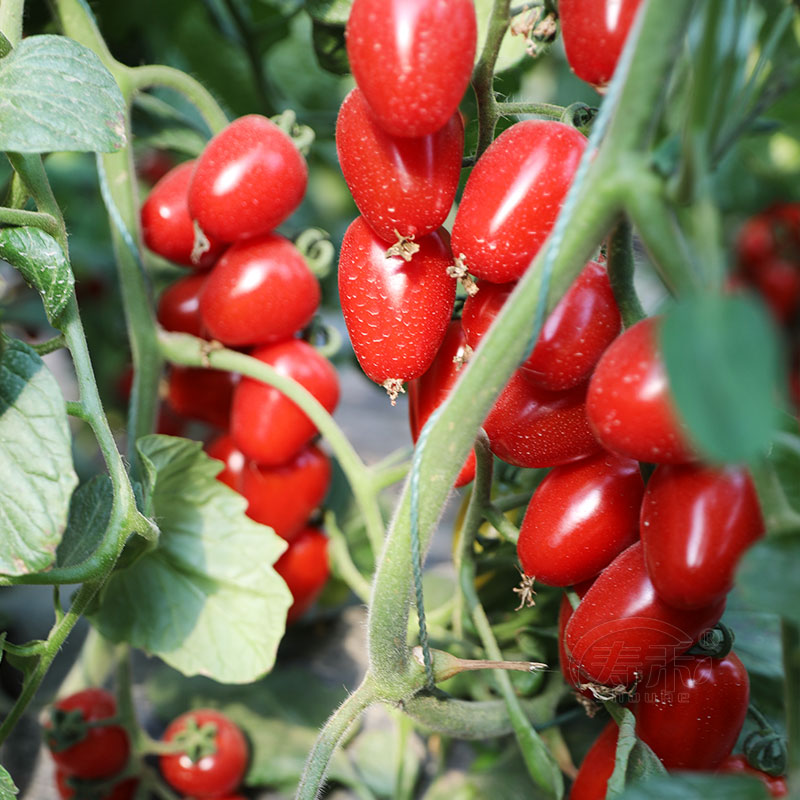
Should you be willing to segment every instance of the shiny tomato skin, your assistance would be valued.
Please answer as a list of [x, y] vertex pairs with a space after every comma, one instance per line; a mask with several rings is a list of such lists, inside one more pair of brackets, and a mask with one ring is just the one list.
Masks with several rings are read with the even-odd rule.
[[[409, 420], [412, 438], [416, 442], [423, 427], [434, 410], [446, 400], [460, 373], [459, 365], [453, 359], [464, 356], [466, 342], [461, 324], [457, 321], [452, 321], [449, 325], [441, 346], [432, 364], [423, 375], [408, 383], [409, 411]], [[475, 451], [471, 451], [457, 477], [454, 484], [456, 488], [463, 486], [472, 481], [475, 473]]]
[[288, 549], [275, 564], [275, 569], [284, 580], [292, 594], [294, 601], [288, 612], [287, 623], [291, 623], [298, 619], [311, 607], [322, 590], [330, 574], [328, 550], [328, 540], [324, 533], [317, 528], [307, 527], [300, 532], [290, 544]]
[[464, 127], [460, 114], [455, 113], [440, 130], [419, 139], [392, 136], [381, 129], [374, 120], [360, 90], [356, 87], [345, 98], [337, 118], [336, 141], [340, 167], [354, 200], [366, 222], [385, 242], [395, 242], [398, 237], [415, 238], [434, 232], [443, 224], [451, 208], [459, 182], [464, 140]]
[[202, 338], [208, 338], [208, 334], [203, 323], [200, 313], [200, 297], [207, 278], [207, 273], [201, 274], [190, 274], [180, 279], [164, 290], [159, 299], [157, 317], [159, 323], [166, 331], [187, 333]]
[[[235, 391], [230, 421], [230, 431], [236, 445], [248, 458], [266, 466], [278, 466], [295, 457], [317, 433], [316, 427], [301, 409], [277, 389], [259, 381], [243, 377]], [[298, 382], [312, 394], [329, 413], [333, 413], [339, 399], [339, 381], [334, 367], [310, 345], [303, 340], [291, 340], [257, 348], [250, 355], [272, 366], [277, 372]]]
[[184, 713], [171, 722], [163, 736], [163, 742], [171, 742], [183, 732], [192, 719], [200, 729], [207, 724], [216, 726], [214, 737], [216, 752], [202, 757], [194, 763], [185, 752], [159, 756], [159, 764], [163, 777], [170, 786], [184, 794], [199, 798], [216, 797], [230, 793], [238, 787], [245, 773], [249, 758], [248, 743], [241, 729], [224, 714], [212, 709], [200, 709]]
[[601, 90], [610, 82], [641, 0], [560, 0], [558, 8], [562, 35], [568, 63], [578, 77]]
[[200, 309], [203, 321], [211, 337], [229, 346], [260, 345], [287, 339], [308, 324], [319, 306], [321, 294], [318, 283], [299, 251], [289, 240], [277, 234], [269, 233], [263, 236], [236, 243], [229, 248], [210, 272], [200, 300]]
[[266, 234], [283, 222], [301, 203], [307, 184], [307, 164], [289, 137], [272, 121], [260, 115], [250, 114], [234, 120], [210, 141], [199, 158], [188, 190], [188, 202], [191, 218], [197, 222], [206, 236], [229, 242]]
[[259, 523], [272, 527], [277, 534], [288, 541], [292, 541], [305, 525], [311, 513], [324, 499], [330, 483], [332, 471], [329, 457], [315, 445], [311, 444], [302, 450], [295, 458], [284, 464], [273, 467], [260, 466], [251, 462], [246, 465], [242, 473], [241, 492], [248, 501], [247, 515]]
[[589, 384], [586, 407], [589, 421], [596, 436], [605, 447], [613, 452], [644, 462], [667, 463], [683, 463], [696, 460], [684, 426], [679, 418], [669, 391], [666, 370], [659, 352], [658, 337], [659, 316], [642, 320], [629, 328], [610, 345], [597, 364]]
[[764, 785], [771, 797], [776, 798], [788, 797], [788, 788], [785, 776], [773, 776], [751, 766], [743, 754], [739, 753], [730, 756], [724, 760], [717, 770], [722, 773], [750, 775], [759, 779]]
[[445, 272], [452, 261], [445, 231], [437, 232], [416, 240], [420, 248], [408, 262], [399, 256], [386, 257], [386, 243], [371, 230], [363, 218], [359, 217], [348, 228], [343, 240], [339, 260], [338, 284], [342, 312], [355, 353], [362, 368], [369, 378], [380, 385], [390, 380], [405, 382], [421, 376], [430, 366], [443, 340], [450, 321], [457, 283]]
[[602, 452], [583, 460], [553, 468], [537, 488], [531, 500], [521, 526], [516, 549], [525, 574], [547, 585], [564, 587], [587, 580], [595, 576], [621, 552], [638, 539], [639, 516], [644, 486], [637, 461]]
[[196, 263], [192, 261], [195, 233], [187, 202], [189, 185], [196, 161], [187, 161], [175, 167], [156, 183], [142, 206], [141, 213], [142, 234], [147, 247], [165, 259], [181, 265], [205, 270], [214, 263], [225, 246], [219, 241], [210, 240], [210, 249]]
[[222, 429], [228, 428], [234, 391], [240, 377], [229, 372], [212, 369], [176, 366], [172, 366], [169, 377], [167, 398], [170, 408], [180, 416], [201, 421]]
[[611, 720], [606, 725], [587, 753], [582, 762], [569, 794], [569, 800], [605, 800], [607, 791], [607, 784], [614, 770], [618, 733], [619, 729], [615, 721]]
[[[558, 619], [558, 643], [559, 665], [563, 676], [568, 685], [588, 698], [593, 698], [591, 691], [587, 689], [578, 689], [579, 684], [584, 681], [576, 665], [571, 662], [566, 653], [564, 644], [565, 630], [573, 612], [573, 608], [565, 592], [561, 598]], [[591, 585], [592, 581], [586, 581], [571, 588], [581, 599]]]
[[552, 229], [586, 146], [586, 138], [574, 128], [556, 121], [529, 120], [516, 123], [501, 134], [480, 157], [466, 184], [452, 230], [452, 251], [455, 257], [462, 257], [468, 271], [479, 278], [495, 283], [515, 281], [522, 276]]
[[[121, 725], [106, 725], [88, 728], [83, 739], [62, 750], [52, 750], [56, 743], [52, 734], [47, 732], [53, 727], [49, 720], [45, 725], [45, 739], [57, 768], [66, 775], [82, 779], [100, 779], [109, 777], [121, 771], [128, 761], [130, 750], [128, 734]], [[88, 688], [55, 702], [54, 708], [65, 712], [78, 711], [86, 722], [96, 722], [116, 716], [117, 708], [114, 696], [108, 691], [98, 688]]]
[[637, 687], [636, 696], [640, 699], [631, 707], [636, 719], [636, 733], [655, 753], [667, 769], [715, 770], [732, 751], [744, 723], [749, 701], [749, 681], [747, 671], [737, 656], [731, 652], [723, 658], [683, 656], [660, 670]]
[[477, 41], [477, 24], [472, 0], [354, 0], [345, 31], [348, 58], [353, 75], [380, 127], [394, 136], [423, 137], [444, 127], [456, 111], [470, 80]]
[[641, 535], [648, 572], [658, 595], [672, 606], [689, 609], [706, 606], [725, 596], [732, 587], [736, 568], [744, 551], [764, 534], [764, 524], [754, 486], [745, 468], [731, 466], [719, 468], [701, 465], [659, 465], [648, 482], [641, 513]]
[[[602, 354], [620, 332], [621, 320], [605, 267], [590, 261], [545, 321], [534, 349], [520, 368], [524, 370], [528, 379], [545, 389], [553, 391], [561, 391], [572, 388], [586, 381]], [[515, 284], [493, 284], [481, 281], [478, 293], [466, 299], [463, 310], [462, 321], [469, 345], [474, 349], [505, 303]]]
[[209, 457], [221, 461], [225, 466], [215, 478], [236, 491], [241, 492], [242, 473], [245, 467], [246, 459], [244, 455], [236, 446], [230, 434], [225, 433], [212, 440], [205, 448]]
[[549, 392], [534, 385], [518, 369], [498, 398], [483, 425], [494, 454], [508, 463], [527, 468], [556, 466], [586, 458], [599, 450], [600, 446], [589, 428], [585, 410], [585, 385], [560, 393]]
[[641, 542], [637, 542], [619, 555], [595, 580], [570, 619], [565, 631], [565, 653], [586, 680], [606, 685], [631, 684], [638, 678], [644, 679], [688, 649], [705, 631], [719, 620], [724, 609], [724, 599], [702, 609], [690, 610], [674, 609], [658, 597], [646, 571]]

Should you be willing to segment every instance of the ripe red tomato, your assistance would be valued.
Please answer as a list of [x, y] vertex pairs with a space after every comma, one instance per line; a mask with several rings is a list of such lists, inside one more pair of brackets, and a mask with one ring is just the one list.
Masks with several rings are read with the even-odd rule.
[[522, 276], [552, 229], [577, 168], [586, 144], [586, 138], [571, 126], [555, 121], [530, 120], [516, 123], [501, 134], [482, 155], [467, 181], [452, 231], [452, 251], [455, 256], [462, 257], [469, 272], [478, 277], [494, 283], [513, 282]]
[[279, 466], [269, 467], [248, 463], [242, 473], [241, 491], [248, 502], [247, 515], [258, 522], [272, 527], [277, 534], [290, 542], [301, 531], [311, 513], [325, 498], [331, 479], [331, 465], [328, 456], [314, 444], [305, 447], [293, 460]]
[[338, 284], [342, 311], [354, 350], [362, 368], [369, 378], [396, 395], [402, 383], [417, 378], [429, 368], [444, 337], [451, 316], [457, 283], [445, 271], [452, 261], [445, 231], [436, 232], [418, 240], [419, 249], [408, 262], [399, 256], [386, 257], [386, 243], [373, 232], [362, 218], [358, 217], [349, 227], [343, 239], [339, 260]]
[[776, 248], [771, 221], [764, 213], [749, 218], [743, 225], [739, 232], [736, 244], [739, 262], [745, 270], [756, 268], [765, 261], [772, 258], [776, 255]]
[[[587, 380], [602, 354], [620, 332], [621, 320], [605, 267], [590, 261], [545, 321], [534, 349], [521, 367], [529, 380], [545, 389], [553, 391], [562, 391], [578, 385]], [[479, 292], [465, 300], [462, 321], [469, 346], [476, 348], [481, 338], [500, 311], [515, 284], [493, 284], [481, 281]]]
[[683, 656], [660, 670], [638, 685], [636, 693], [637, 701], [632, 708], [636, 721], [636, 733], [654, 752], [668, 769], [712, 770], [718, 767], [732, 751], [744, 723], [749, 701], [749, 681], [746, 669], [736, 655], [732, 652], [723, 658]]
[[[567, 656], [564, 644], [565, 630], [573, 612], [573, 608], [565, 592], [561, 598], [558, 619], [558, 643], [559, 665], [565, 681], [577, 691], [588, 698], [593, 698], [593, 695], [589, 689], [578, 689], [579, 685], [584, 681], [577, 667]], [[579, 598], [583, 597], [591, 585], [592, 581], [586, 581], [573, 587], [572, 590], [576, 592]]]
[[206, 452], [210, 457], [223, 462], [224, 468], [215, 478], [236, 491], [241, 492], [242, 473], [246, 462], [244, 454], [237, 448], [230, 434], [222, 434], [210, 442], [206, 447]]
[[705, 608], [690, 610], [674, 609], [658, 597], [646, 571], [641, 543], [637, 542], [619, 555], [595, 580], [570, 619], [565, 632], [565, 651], [570, 660], [587, 680], [607, 685], [630, 685], [636, 679], [646, 679], [651, 673], [668, 664], [693, 644], [702, 633], [718, 621], [724, 609], [724, 598]]
[[[133, 800], [139, 783], [138, 779], [132, 777], [115, 784], [109, 791], [100, 795], [95, 794], [90, 795], [97, 800]], [[55, 781], [57, 790], [62, 800], [70, 800], [76, 796], [85, 797], [78, 787], [76, 779], [59, 768], [55, 774]]]
[[346, 28], [346, 43], [350, 66], [354, 77], [381, 128], [395, 136], [422, 137], [441, 129], [456, 111], [470, 79], [476, 47], [477, 27], [473, 3], [469, 0], [354, 0]]
[[590, 430], [585, 411], [585, 385], [560, 393], [549, 392], [534, 385], [518, 370], [500, 395], [485, 421], [483, 427], [489, 439], [492, 452], [504, 461], [514, 465], [528, 468], [557, 466], [584, 458], [599, 450], [600, 446]]
[[800, 264], [777, 258], [762, 263], [754, 273], [751, 280], [779, 323], [785, 324], [790, 321], [800, 307]]
[[199, 420], [223, 429], [228, 427], [234, 391], [239, 379], [238, 375], [228, 372], [212, 369], [172, 366], [170, 371], [168, 393], [167, 399], [172, 410], [182, 417]]
[[695, 456], [687, 437], [685, 427], [678, 417], [669, 392], [666, 371], [659, 352], [658, 339], [659, 317], [652, 317], [641, 321], [628, 329], [609, 346], [598, 363], [590, 381], [586, 404], [586, 412], [595, 435], [607, 449], [640, 461], [662, 463], [682, 463], [694, 460]]
[[517, 545], [518, 555], [525, 573], [548, 585], [555, 586], [569, 586], [594, 577], [623, 550], [638, 539], [639, 515], [644, 486], [637, 462], [604, 451], [585, 460], [553, 468], [535, 491], [523, 520]]
[[[116, 716], [117, 711], [115, 697], [105, 690], [98, 688], [89, 688], [66, 697], [56, 703], [50, 713], [50, 718], [45, 724], [45, 739], [58, 769], [67, 775], [83, 779], [94, 779], [107, 778], [121, 771], [128, 761], [130, 747], [127, 733], [121, 725], [104, 725], [87, 728], [83, 737], [73, 741], [73, 737], [64, 736], [66, 725], [59, 717], [65, 712], [74, 712], [89, 724]], [[63, 743], [70, 746], [60, 747]]]
[[661, 465], [653, 473], [648, 483], [641, 512], [641, 535], [648, 572], [658, 595], [666, 602], [678, 608], [696, 608], [708, 605], [725, 596], [732, 587], [736, 568], [742, 553], [764, 533], [764, 525], [757, 496], [751, 480], [745, 469], [734, 467], [715, 468], [699, 465]]
[[602, 90], [611, 80], [641, 0], [560, 0], [558, 8], [562, 36], [568, 62], [574, 73], [583, 80]]
[[354, 200], [366, 222], [384, 241], [393, 242], [400, 236], [411, 239], [431, 233], [443, 224], [451, 208], [459, 182], [464, 139], [464, 127], [460, 115], [456, 112], [441, 129], [420, 139], [397, 137], [387, 133], [376, 123], [359, 89], [355, 87], [345, 99], [337, 116], [336, 143], [340, 167]]
[[[277, 466], [285, 463], [296, 456], [317, 432], [312, 422], [298, 406], [275, 388], [259, 381], [244, 377], [235, 390], [230, 421], [230, 431], [236, 445], [248, 458], [266, 466]], [[291, 340], [254, 349], [251, 356], [270, 365], [281, 374], [291, 378], [303, 386], [332, 414], [339, 398], [339, 385], [336, 372], [332, 365], [309, 344], [301, 340]]]
[[300, 253], [289, 240], [277, 234], [270, 233], [263, 236], [234, 244], [223, 255], [209, 274], [200, 302], [201, 315], [210, 336], [229, 346], [259, 345], [287, 339], [309, 323], [320, 302], [319, 284]]
[[[409, 402], [409, 419], [412, 438], [415, 444], [423, 427], [434, 410], [444, 402], [460, 374], [459, 365], [454, 359], [463, 358], [465, 350], [465, 337], [461, 324], [457, 321], [452, 321], [449, 325], [441, 346], [433, 362], [423, 376], [409, 382], [408, 388]], [[475, 472], [475, 456], [473, 451], [468, 456], [454, 483], [454, 487], [461, 487], [473, 480]]]
[[785, 776], [773, 776], [751, 766], [743, 754], [734, 754], [725, 759], [719, 767], [719, 772], [730, 774], [740, 774], [751, 775], [758, 778], [764, 785], [771, 797], [776, 798], [788, 797], [788, 788]]
[[207, 278], [207, 274], [191, 274], [180, 279], [167, 288], [161, 295], [159, 299], [157, 315], [158, 321], [166, 331], [187, 333], [202, 338], [209, 338], [200, 314], [200, 297]]
[[235, 120], [213, 138], [199, 157], [188, 191], [188, 202], [191, 218], [197, 222], [206, 236], [229, 242], [266, 234], [283, 222], [298, 206], [303, 197], [307, 182], [307, 167], [305, 161], [288, 136], [272, 121], [262, 116], [251, 114]]
[[210, 267], [217, 259], [224, 246], [220, 242], [209, 239], [210, 249], [200, 257], [196, 264], [192, 259], [195, 233], [187, 202], [189, 185], [195, 166], [195, 161], [187, 161], [169, 171], [152, 189], [141, 209], [141, 220], [144, 242], [149, 249], [166, 259], [182, 265], [202, 269]]
[[569, 800], [605, 800], [607, 791], [607, 784], [614, 770], [618, 733], [618, 726], [612, 719], [605, 727], [583, 759], [569, 794]]
[[202, 756], [194, 763], [185, 751], [159, 756], [159, 765], [164, 778], [170, 786], [184, 794], [200, 798], [216, 797], [233, 792], [239, 785], [245, 773], [249, 756], [247, 741], [241, 729], [224, 714], [212, 709], [201, 709], [182, 714], [170, 723], [163, 736], [163, 742], [183, 743], [193, 728], [213, 727], [213, 752]]
[[327, 537], [317, 528], [307, 527], [291, 542], [288, 549], [275, 564], [275, 569], [285, 581], [292, 594], [294, 601], [288, 612], [287, 623], [292, 623], [306, 612], [318, 597], [330, 574]]

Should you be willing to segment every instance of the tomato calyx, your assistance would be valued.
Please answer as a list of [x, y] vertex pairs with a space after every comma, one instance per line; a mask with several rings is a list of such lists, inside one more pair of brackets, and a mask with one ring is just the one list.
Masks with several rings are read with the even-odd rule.
[[96, 720], [86, 720], [80, 709], [72, 709], [68, 710], [54, 707], [49, 712], [51, 726], [47, 731], [47, 744], [50, 750], [55, 753], [64, 751], [85, 739], [90, 729], [119, 725], [118, 717], [109, 717]]
[[529, 608], [535, 606], [535, 600], [536, 592], [534, 588], [535, 576], [527, 575], [520, 569], [521, 579], [519, 585], [513, 588], [513, 592], [519, 595], [519, 605], [513, 610], [518, 611], [524, 608]]
[[414, 241], [416, 235], [412, 234], [406, 236], [402, 235], [395, 227], [394, 232], [397, 238], [396, 242], [386, 250], [385, 257], [390, 258], [397, 256], [407, 262], [411, 261], [413, 255], [420, 250], [420, 245]]
[[184, 728], [171, 740], [170, 744], [175, 746], [173, 752], [185, 753], [191, 762], [195, 764], [205, 757], [213, 755], [217, 752], [217, 745], [216, 738], [218, 730], [217, 724], [210, 720], [199, 725], [194, 717], [188, 717]]
[[204, 255], [211, 250], [211, 242], [207, 236], [200, 227], [197, 221], [193, 219], [194, 239], [190, 257], [192, 264], [199, 265]]
[[706, 631], [700, 638], [687, 652], [687, 654], [715, 658], [720, 659], [724, 658], [731, 652], [735, 639], [733, 632], [728, 626], [719, 621], [715, 626]]
[[397, 397], [401, 394], [405, 394], [405, 389], [402, 380], [394, 378], [389, 378], [381, 384], [386, 391], [392, 406], [396, 406]]
[[479, 292], [479, 286], [469, 273], [465, 259], [465, 254], [460, 253], [458, 257], [454, 258], [454, 264], [447, 268], [447, 274], [451, 277], [457, 279], [464, 289], [469, 297], [473, 297]]
[[749, 734], [743, 742], [743, 750], [748, 763], [753, 767], [775, 777], [785, 775], [788, 768], [788, 755], [785, 738], [777, 732], [773, 730], [766, 719], [751, 703], [748, 707], [748, 713], [757, 723], [760, 727]]
[[315, 138], [315, 132], [311, 127], [297, 123], [296, 113], [292, 109], [288, 109], [280, 114], [270, 118], [289, 138], [302, 155], [307, 155]]

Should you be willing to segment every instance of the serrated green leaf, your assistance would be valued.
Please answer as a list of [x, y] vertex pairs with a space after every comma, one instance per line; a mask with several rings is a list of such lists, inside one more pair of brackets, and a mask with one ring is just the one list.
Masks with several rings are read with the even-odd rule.
[[200, 443], [156, 434], [141, 438], [136, 445], [143, 461], [156, 475], [151, 502], [161, 533], [157, 547], [111, 577], [93, 621], [102, 634], [113, 641], [125, 641], [159, 657], [186, 675], [202, 674], [224, 683], [247, 683], [271, 670], [292, 596], [272, 566], [287, 544], [268, 528], [245, 517], [246, 500], [214, 478], [222, 466], [203, 453]]
[[763, 800], [766, 794], [763, 786], [758, 779], [748, 776], [734, 775], [736, 776], [695, 773], [672, 773], [668, 776], [659, 777], [631, 787], [621, 796], [621, 800]]
[[56, 328], [58, 321], [73, 293], [74, 278], [69, 262], [57, 241], [50, 235], [38, 228], [32, 227], [0, 228], [0, 257], [19, 270], [26, 282], [41, 295], [47, 317]]
[[4, 767], [0, 766], [0, 800], [14, 800], [18, 794], [19, 791], [9, 773]]
[[114, 79], [95, 53], [73, 40], [63, 36], [41, 35], [24, 38], [15, 50], [0, 61], [0, 150], [24, 153], [40, 153], [62, 151], [115, 152], [126, 144], [123, 97]]
[[0, 574], [21, 575], [42, 570], [52, 564], [66, 524], [71, 493], [78, 481], [72, 462], [71, 439], [63, 397], [56, 381], [34, 350], [20, 341], [12, 340], [7, 342], [0, 358], [0, 515]]
[[353, 2], [353, 0], [306, 0], [305, 4], [305, 8], [312, 20], [330, 25], [337, 25], [344, 26], [348, 19]]
[[56, 564], [61, 567], [77, 565], [87, 560], [98, 547], [108, 524], [113, 504], [113, 491], [110, 479], [105, 475], [98, 475], [78, 487], [73, 494], [70, 502], [67, 526], [56, 552]]
[[756, 609], [781, 615], [800, 625], [800, 604], [796, 601], [800, 594], [800, 571], [796, 568], [800, 560], [800, 535], [786, 535], [764, 539], [757, 543], [747, 551], [739, 565], [736, 581], [737, 589], [749, 606]]
[[780, 373], [779, 348], [774, 328], [763, 306], [745, 295], [697, 295], [678, 304], [665, 315], [660, 330], [660, 341], [671, 392], [681, 417], [688, 427], [693, 440], [707, 458], [715, 462], [748, 462], [767, 452], [779, 412], [773, 400]]

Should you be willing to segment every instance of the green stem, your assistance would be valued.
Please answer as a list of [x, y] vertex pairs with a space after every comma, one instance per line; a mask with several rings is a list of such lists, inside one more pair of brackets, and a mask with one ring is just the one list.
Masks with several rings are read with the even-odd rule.
[[492, 503], [492, 508], [501, 513], [507, 511], [516, 509], [523, 506], [527, 506], [531, 498], [531, 492], [525, 492], [521, 493], [516, 493], [497, 498]]
[[487, 503], [482, 509], [482, 514], [506, 541], [516, 544], [519, 538], [519, 529], [501, 512], [491, 503]]
[[22, 38], [23, 22], [25, 0], [3, 0], [0, 3], [0, 30], [14, 47], [18, 45]]
[[66, 341], [63, 335], [58, 335], [48, 340], [30, 345], [40, 356], [45, 355], [66, 347]]
[[61, 230], [58, 221], [49, 214], [45, 213], [19, 209], [2, 207], [0, 210], [0, 225], [17, 226], [29, 226], [39, 228], [55, 238], [59, 236]]
[[625, 328], [630, 327], [646, 316], [638, 297], [634, 284], [634, 274], [635, 266], [633, 254], [631, 227], [625, 219], [619, 221], [609, 237], [608, 250], [608, 273], [613, 293]]
[[524, 102], [496, 102], [495, 106], [498, 116], [523, 115], [535, 115], [551, 119], [560, 119], [565, 109], [563, 106], [546, 103]]
[[350, 554], [345, 535], [337, 525], [334, 513], [328, 510], [324, 517], [324, 527], [330, 539], [330, 557], [334, 572], [343, 580], [362, 602], [368, 603], [371, 589], [370, 585], [355, 565]]
[[118, 657], [119, 647], [111, 643], [94, 628], [90, 626], [77, 658], [59, 687], [58, 693], [59, 697], [65, 697], [89, 687], [101, 685], [105, 683], [109, 675], [114, 669]]
[[47, 215], [56, 221], [56, 226], [51, 234], [59, 243], [65, 255], [69, 254], [66, 230], [62, 213], [53, 193], [40, 156], [36, 154], [5, 153], [12, 166], [36, 204], [39, 213]]
[[411, 466], [410, 462], [409, 462], [385, 468], [377, 472], [373, 466], [372, 471], [372, 486], [374, 492], [379, 492], [403, 480], [407, 475]]
[[782, 619], [782, 631], [784, 678], [784, 700], [788, 745], [788, 771], [796, 780], [800, 775], [800, 627], [794, 622], [787, 619]]

